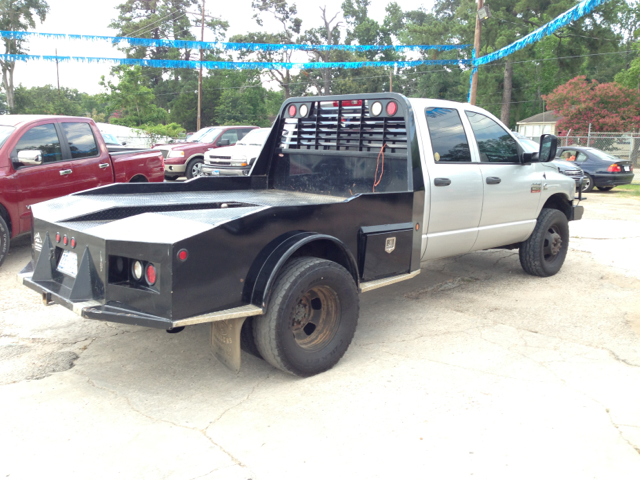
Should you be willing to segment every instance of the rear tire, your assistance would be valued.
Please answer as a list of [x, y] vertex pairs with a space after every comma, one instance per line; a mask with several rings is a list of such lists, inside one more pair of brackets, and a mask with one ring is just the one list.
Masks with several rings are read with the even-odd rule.
[[273, 366], [290, 374], [307, 377], [329, 370], [343, 357], [354, 335], [359, 313], [359, 296], [353, 277], [345, 268], [331, 261], [309, 257], [299, 257], [289, 262], [281, 272], [275, 285], [271, 301], [266, 314], [254, 318], [253, 323], [255, 343], [262, 357]]
[[611, 190], [615, 187], [611, 186], [605, 187], [599, 187], [601, 186], [597, 187], [599, 191], [603, 191], [606, 192]]
[[584, 174], [582, 185], [582, 192], [585, 193], [591, 192], [595, 186], [593, 178], [589, 175], [589, 174], [585, 173]]
[[179, 178], [179, 175], [166, 175], [164, 176], [165, 180], [174, 181], [178, 178]]
[[536, 227], [531, 235], [521, 246], [519, 250], [519, 256], [522, 267], [527, 274], [543, 277], [552, 276], [560, 270], [565, 260], [569, 244], [569, 230], [567, 217], [559, 210], [543, 208], [537, 220]]
[[7, 256], [10, 244], [10, 234], [9, 229], [3, 217], [0, 215], [0, 266], [2, 265]]

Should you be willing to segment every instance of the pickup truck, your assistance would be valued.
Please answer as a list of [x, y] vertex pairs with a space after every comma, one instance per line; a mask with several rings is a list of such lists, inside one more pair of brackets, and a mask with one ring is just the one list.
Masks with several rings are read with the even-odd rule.
[[[156, 151], [147, 151], [110, 152], [93, 120], [87, 118], [58, 116], [7, 115], [0, 118], [0, 265], [5, 261], [11, 238], [31, 232], [33, 204], [72, 193], [117, 182], [160, 182], [164, 180], [162, 154]], [[33, 240], [42, 243], [37, 233]]]
[[553, 135], [542, 135], [538, 153], [524, 152], [507, 128], [491, 114], [475, 106], [440, 100], [407, 98], [394, 93], [292, 98], [285, 101], [249, 176], [202, 177], [179, 184], [118, 184], [35, 205], [33, 230], [43, 243], [33, 243], [33, 259], [18, 276], [22, 283], [42, 295], [43, 303], [64, 305], [84, 318], [162, 328], [173, 334], [190, 325], [210, 322], [212, 347], [217, 358], [234, 370], [240, 370], [241, 348], [259, 356], [277, 368], [300, 377], [314, 375], [333, 367], [344, 354], [354, 335], [359, 314], [359, 294], [416, 277], [427, 260], [494, 248], [518, 249], [521, 265], [528, 274], [544, 277], [558, 273], [568, 252], [569, 221], [581, 219], [584, 207], [575, 204], [575, 183], [547, 161], [554, 159], [558, 141]]
[[252, 130], [259, 128], [254, 126], [233, 126], [229, 127], [207, 127], [200, 130], [183, 143], [154, 145], [157, 149], [161, 151], [165, 160], [165, 179], [174, 180], [181, 176], [185, 176], [189, 179], [202, 175], [202, 170], [205, 152], [215, 149], [232, 146]]

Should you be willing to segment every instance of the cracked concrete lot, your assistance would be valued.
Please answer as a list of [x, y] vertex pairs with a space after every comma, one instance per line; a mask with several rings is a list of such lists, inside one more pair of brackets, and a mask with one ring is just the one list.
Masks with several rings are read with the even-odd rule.
[[638, 479], [640, 475], [640, 201], [620, 197], [614, 190], [608, 194], [590, 193], [583, 221], [571, 223], [571, 249], [561, 274], [545, 279], [524, 275], [514, 251], [485, 251], [432, 262], [416, 279], [361, 296], [361, 316], [355, 339], [342, 361], [328, 373], [305, 379], [292, 378], [244, 352], [241, 374], [235, 375], [218, 363], [210, 353], [207, 325], [189, 327], [181, 334], [81, 319], [60, 306], [44, 307], [35, 293], [16, 284], [15, 275], [29, 259], [28, 240], [17, 243], [0, 272], [0, 404], [0, 478], [35, 479], [63, 476], [70, 479], [324, 479], [328, 478], [543, 479]]

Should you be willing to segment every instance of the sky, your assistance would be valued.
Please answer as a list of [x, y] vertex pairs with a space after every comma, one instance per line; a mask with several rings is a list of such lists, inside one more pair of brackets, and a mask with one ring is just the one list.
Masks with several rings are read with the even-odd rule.
[[[59, 33], [114, 36], [118, 33], [107, 26], [118, 16], [118, 6], [123, 0], [48, 0], [50, 10], [44, 22], [37, 25], [35, 31], [46, 33]], [[91, 42], [32, 39], [28, 45], [30, 55], [54, 55], [67, 56], [106, 57], [113, 58], [124, 57], [123, 53], [107, 42]], [[278, 24], [265, 22], [264, 27], [259, 27], [252, 18], [251, 0], [234, 0], [228, 3], [217, 0], [205, 0], [207, 14], [221, 17], [230, 23], [229, 36], [254, 31], [276, 31]], [[100, 93], [103, 89], [98, 85], [102, 75], [108, 76], [111, 66], [107, 64], [84, 64], [76, 62], [59, 63], [60, 86], [77, 89], [82, 92], [93, 94]], [[55, 62], [34, 61], [28, 63], [18, 62], [15, 69], [14, 84], [29, 87], [57, 84]], [[328, 14], [332, 15], [339, 11], [343, 0], [321, 0], [317, 1], [299, 0], [295, 2], [298, 7], [298, 16], [303, 20], [302, 29], [306, 29], [320, 26], [320, 6], [326, 5]], [[371, 0], [370, 16], [377, 21], [382, 21], [389, 0]], [[430, 10], [433, 0], [399, 0], [403, 10], [411, 10], [423, 7]], [[208, 38], [205, 30], [205, 41], [214, 39]], [[222, 4], [232, 6], [221, 9]]]

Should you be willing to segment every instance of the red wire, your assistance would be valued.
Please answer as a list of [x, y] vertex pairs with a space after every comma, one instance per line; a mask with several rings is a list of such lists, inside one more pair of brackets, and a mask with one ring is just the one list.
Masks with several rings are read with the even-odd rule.
[[[386, 142], [381, 148], [377, 158], [376, 173], [375, 171], [374, 179], [373, 192], [375, 192], [375, 187], [379, 185], [381, 181], [382, 177], [384, 173], [384, 150], [386, 146]], [[378, 170], [380, 166], [380, 156], [382, 156], [382, 161], [380, 177], [378, 179]]]

